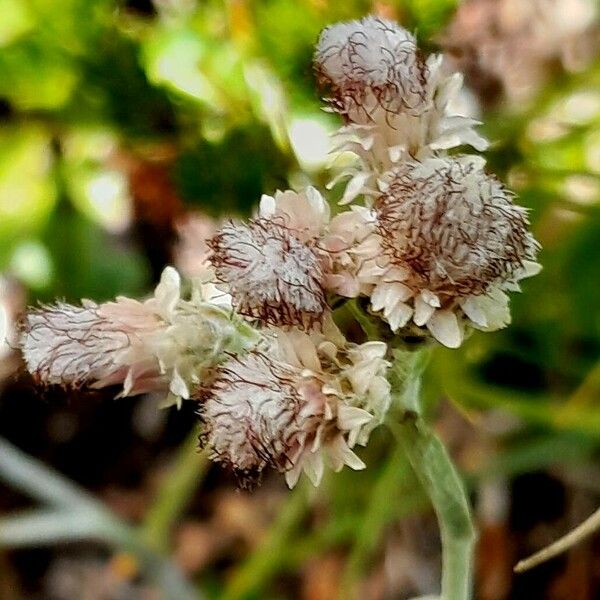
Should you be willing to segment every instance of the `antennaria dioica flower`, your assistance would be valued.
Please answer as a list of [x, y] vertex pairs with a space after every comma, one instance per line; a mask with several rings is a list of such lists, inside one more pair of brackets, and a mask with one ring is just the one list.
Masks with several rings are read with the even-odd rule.
[[[519, 281], [538, 272], [538, 245], [529, 230], [527, 213], [498, 179], [486, 172], [485, 160], [479, 155], [447, 153], [458, 148], [485, 151], [488, 142], [474, 130], [478, 122], [454, 112], [453, 101], [461, 90], [462, 76], [444, 74], [442, 56], [423, 56], [413, 35], [390, 20], [368, 17], [327, 27], [319, 37], [314, 58], [316, 76], [329, 110], [341, 116], [334, 154], [352, 162], [333, 180], [347, 179], [339, 212], [332, 217], [329, 204], [315, 188], [264, 195], [252, 219], [229, 221], [219, 226], [203, 244], [187, 293], [176, 270], [168, 266], [152, 297], [144, 301], [122, 298], [100, 304], [85, 299], [80, 306], [59, 303], [30, 310], [23, 319], [21, 346], [28, 369], [40, 384], [101, 387], [119, 384], [122, 397], [150, 391], [164, 391], [168, 404], [194, 400], [201, 423], [200, 441], [212, 460], [235, 472], [243, 484], [255, 481], [269, 468], [282, 474], [292, 488], [303, 472], [317, 486], [326, 467], [365, 469], [356, 447], [367, 444], [371, 431], [386, 420], [401, 442], [440, 519], [444, 552], [443, 597], [447, 600], [467, 599], [471, 574], [472, 530], [466, 496], [446, 452], [419, 415], [418, 391], [423, 355], [400, 350], [408, 338], [457, 348], [471, 330], [493, 331], [510, 323], [508, 292], [519, 291]], [[356, 339], [337, 309], [347, 303], [370, 340]]]

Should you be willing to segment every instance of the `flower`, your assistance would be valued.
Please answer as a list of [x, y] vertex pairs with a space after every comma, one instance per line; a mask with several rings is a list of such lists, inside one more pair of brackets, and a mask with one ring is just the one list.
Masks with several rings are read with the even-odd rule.
[[169, 392], [168, 403], [178, 403], [190, 397], [190, 387], [198, 384], [209, 368], [223, 359], [225, 352], [243, 351], [257, 341], [257, 334], [230, 311], [227, 297], [210, 286], [199, 281], [193, 282], [191, 298], [182, 298], [180, 277], [176, 270], [168, 266], [164, 271], [153, 297], [143, 302], [123, 297], [101, 305], [85, 299], [80, 307], [61, 302], [31, 310], [25, 316], [21, 338], [21, 346], [28, 369], [40, 383], [74, 386], [90, 385], [95, 389], [119, 383], [123, 388], [119, 396], [130, 396], [153, 390]]
[[512, 202], [512, 196], [497, 179], [484, 173], [484, 160], [474, 156], [430, 158], [420, 162], [407, 162], [387, 175], [386, 188], [375, 204], [382, 254], [379, 264], [385, 270], [371, 293], [372, 310], [381, 311], [394, 332], [401, 329], [412, 319], [418, 327], [426, 326], [434, 337], [448, 347], [457, 347], [462, 341], [463, 316], [474, 327], [491, 331], [509, 323], [508, 300], [505, 291], [518, 289], [518, 280], [539, 272], [539, 265], [534, 261], [539, 246], [529, 232], [526, 211]]
[[333, 110], [345, 116], [348, 121], [359, 122], [369, 120], [381, 109], [382, 115], [403, 112], [420, 114], [426, 104], [426, 66], [419, 54], [414, 36], [393, 22], [385, 19], [369, 16], [359, 21], [340, 23], [326, 28], [321, 32], [315, 52], [314, 63], [318, 84], [331, 94], [327, 99]]
[[141, 302], [120, 297], [116, 301], [100, 304], [85, 299], [79, 307], [62, 302], [29, 310], [25, 317], [21, 339], [21, 346], [28, 369], [40, 383], [79, 386], [90, 383], [96, 388], [128, 380], [129, 384], [124, 391], [124, 395], [133, 395], [164, 384], [157, 365], [143, 340], [144, 335], [165, 328], [159, 317], [148, 310]]
[[324, 327], [325, 333], [308, 334], [297, 330], [272, 332], [265, 349], [255, 350], [243, 356], [233, 357], [218, 368], [212, 381], [199, 392], [200, 415], [204, 425], [200, 443], [210, 448], [211, 459], [231, 467], [245, 482], [254, 480], [268, 466], [284, 474], [289, 486], [293, 488], [302, 472], [306, 473], [315, 486], [320, 482], [326, 460], [336, 472], [347, 465], [355, 470], [366, 467], [351, 449], [357, 443], [365, 444], [371, 429], [381, 422], [389, 406], [390, 396], [385, 374], [388, 364], [384, 358], [386, 347], [384, 343], [375, 342], [358, 346], [347, 344], [333, 324], [329, 321]]
[[273, 197], [264, 195], [261, 201], [259, 217], [246, 223], [228, 223], [208, 242], [213, 252], [209, 259], [215, 269], [216, 278], [232, 297], [234, 306], [240, 314], [257, 319], [264, 324], [308, 328], [320, 324], [328, 308], [323, 284], [324, 276], [321, 256], [315, 245], [318, 236], [329, 218], [328, 207], [318, 192], [313, 188], [308, 188], [302, 195], [291, 191], [279, 192]]
[[349, 178], [341, 203], [350, 203], [360, 194], [371, 196], [377, 193], [379, 177], [403, 159], [427, 157], [435, 152], [467, 144], [481, 151], [487, 147], [487, 141], [472, 129], [479, 121], [453, 112], [452, 105], [462, 86], [462, 75], [445, 76], [442, 67], [442, 57], [434, 55], [424, 60], [418, 51], [414, 37], [394, 22], [367, 16], [360, 21], [337, 24], [324, 30], [319, 39], [314, 59], [318, 83], [329, 95], [326, 99], [332, 110], [341, 114], [347, 123], [335, 136], [337, 156], [349, 151], [356, 156], [356, 163], [340, 173], [327, 187], [331, 187], [340, 180]]

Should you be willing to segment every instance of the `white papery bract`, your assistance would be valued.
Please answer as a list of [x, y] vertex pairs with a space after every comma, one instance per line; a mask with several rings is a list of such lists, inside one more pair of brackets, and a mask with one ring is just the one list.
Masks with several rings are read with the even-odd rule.
[[337, 155], [348, 151], [356, 156], [355, 164], [342, 171], [329, 186], [342, 179], [349, 179], [341, 203], [346, 204], [362, 194], [369, 196], [377, 193], [379, 177], [402, 160], [427, 156], [437, 151], [468, 144], [481, 151], [487, 147], [487, 141], [473, 130], [478, 121], [454, 112], [451, 107], [462, 86], [461, 74], [446, 75], [442, 68], [442, 56], [433, 55], [426, 59], [420, 55], [413, 36], [394, 22], [372, 17], [327, 27], [321, 34], [314, 57], [317, 79], [327, 96], [326, 100], [332, 110], [341, 114], [347, 123], [335, 136]]
[[535, 261], [538, 245], [530, 233], [526, 210], [513, 203], [512, 196], [496, 178], [485, 174], [483, 158], [471, 156], [426, 159], [404, 163], [386, 176], [386, 189], [377, 200], [375, 206], [382, 257], [378, 264], [385, 270], [371, 293], [372, 308], [381, 312], [394, 331], [401, 329], [412, 319], [417, 326], [426, 326], [434, 337], [447, 346], [454, 347], [460, 345], [463, 335], [463, 316], [475, 327], [490, 330], [504, 326], [509, 323], [508, 300], [505, 291], [518, 289], [518, 280], [538, 272], [539, 266]]
[[368, 294], [373, 284], [377, 282], [383, 271], [378, 264], [378, 259], [380, 255], [380, 244], [377, 232], [377, 215], [373, 209], [353, 205], [350, 210], [342, 212], [332, 219], [326, 233], [319, 243], [319, 247], [322, 251], [325, 267], [325, 288], [342, 296], [352, 298], [362, 294]]
[[277, 191], [274, 196], [262, 195], [259, 208], [259, 217], [282, 225], [291, 231], [296, 238], [306, 242], [312, 242], [320, 236], [330, 220], [330, 208], [318, 190], [309, 185], [305, 190], [299, 193], [291, 190]]
[[122, 297], [113, 302], [99, 304], [86, 300], [79, 306], [62, 303], [31, 310], [25, 316], [21, 338], [21, 346], [28, 369], [40, 383], [73, 386], [87, 385], [97, 388], [119, 384], [123, 388], [119, 396], [128, 396], [150, 391], [165, 391], [168, 395], [168, 403], [176, 403], [190, 397], [190, 388], [198, 384], [208, 369], [223, 359], [225, 352], [240, 351], [253, 345], [258, 338], [256, 333], [230, 311], [227, 297], [210, 286], [196, 281], [189, 298], [182, 298], [180, 277], [174, 269], [166, 268], [152, 298], [144, 302]]
[[390, 400], [389, 387], [385, 375], [388, 364], [384, 359], [386, 345], [378, 342], [359, 346], [347, 344], [332, 323], [324, 324], [325, 333], [308, 334], [297, 330], [271, 332], [266, 349], [251, 352], [241, 357], [234, 357], [217, 369], [214, 381], [200, 391], [200, 413], [204, 426], [201, 442], [210, 449], [212, 459], [231, 467], [244, 482], [253, 481], [267, 466], [285, 474], [288, 485], [292, 488], [304, 471], [315, 485], [319, 484], [326, 462], [336, 471], [347, 465], [355, 470], [366, 467], [351, 449], [357, 443], [366, 443], [370, 430], [382, 421]]

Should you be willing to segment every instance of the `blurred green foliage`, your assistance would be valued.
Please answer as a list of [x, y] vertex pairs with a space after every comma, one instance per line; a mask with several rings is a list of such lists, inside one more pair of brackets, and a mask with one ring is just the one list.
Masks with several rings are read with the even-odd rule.
[[[336, 119], [321, 112], [311, 70], [312, 48], [320, 29], [333, 21], [365, 15], [374, 6], [365, 0], [338, 2], [323, 0], [186, 0], [134, 1], [96, 0], [0, 0], [0, 271], [19, 276], [30, 291], [30, 300], [59, 297], [105, 299], [119, 293], [138, 295], [149, 289], [151, 268], [139, 241], [119, 225], [132, 200], [126, 168], [117, 159], [122, 153], [144, 159], [165, 155], [172, 183], [185, 204], [214, 215], [250, 212], [263, 191], [327, 180], [323, 162], [309, 164], [290, 134], [298, 118], [314, 123], [324, 136], [336, 126]], [[519, 434], [504, 437], [500, 455], [469, 473], [475, 482], [489, 472], [512, 474], [591, 456], [600, 446], [600, 211], [600, 62], [584, 73], [555, 80], [525, 112], [502, 109], [484, 116], [485, 130], [493, 142], [489, 166], [518, 191], [520, 202], [530, 208], [536, 234], [543, 244], [543, 274], [524, 284], [524, 294], [512, 297], [514, 324], [504, 332], [474, 335], [459, 352], [435, 351], [425, 392], [433, 405], [445, 394], [474, 424], [491, 409], [500, 409], [521, 419]], [[341, 543], [351, 546], [351, 579], [366, 569], [383, 525], [423, 505], [423, 497], [402, 456], [388, 452], [389, 436], [382, 430], [364, 454], [370, 468], [360, 473], [345, 472], [327, 480], [324, 493], [329, 502], [324, 526], [302, 533], [303, 491], [292, 497], [272, 535], [232, 580], [230, 597], [266, 597], [261, 591], [275, 571], [293, 568], [309, 554]], [[384, 5], [407, 26], [417, 31], [425, 47], [430, 49], [457, 2], [450, 0], [400, 0]], [[295, 547], [273, 555], [295, 531]]]

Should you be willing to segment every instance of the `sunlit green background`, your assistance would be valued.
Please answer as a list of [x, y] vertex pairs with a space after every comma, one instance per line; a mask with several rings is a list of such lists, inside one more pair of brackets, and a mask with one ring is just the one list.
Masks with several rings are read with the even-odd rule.
[[[263, 192], [313, 183], [324, 188], [329, 134], [339, 125], [335, 117], [322, 111], [311, 70], [312, 48], [321, 27], [341, 19], [356, 18], [376, 9], [399, 19], [406, 27], [417, 32], [424, 48], [431, 51], [457, 4], [451, 0], [401, 0], [386, 2], [315, 0], [164, 0], [153, 3], [95, 0], [0, 0], [0, 273], [16, 277], [26, 288], [29, 302], [60, 297], [106, 299], [118, 294], [141, 295], [151, 288], [157, 269], [150, 245], [132, 224], [137, 216], [132, 172], [147, 165], [164, 170], [177, 200], [173, 215], [195, 208], [214, 216], [249, 213]], [[541, 275], [524, 283], [524, 293], [513, 297], [513, 325], [503, 332], [473, 335], [459, 351], [436, 350], [425, 387], [433, 412], [439, 400], [448, 398], [469, 425], [493, 439], [484, 448], [460, 448], [458, 459], [474, 492], [491, 477], [509, 480], [521, 473], [553, 468], [577, 470], [592, 461], [600, 446], [600, 66], [597, 59], [579, 74], [556, 73], [527, 108], [498, 105], [482, 113], [483, 130], [493, 142], [488, 157], [490, 168], [518, 192], [520, 203], [530, 208], [534, 231], [543, 244]], [[369, 467], [364, 473], [344, 473], [328, 478], [320, 495], [327, 516], [315, 528], [301, 521], [307, 507], [293, 495], [287, 505], [291, 526], [275, 545], [241, 558], [234, 584], [244, 591], [238, 597], [275, 598], [270, 582], [282, 573], [292, 572], [310, 558], [340, 547], [349, 554], [343, 581], [357, 581], [369, 570], [383, 529], [398, 517], [423, 508], [423, 500], [403, 459], [390, 451], [388, 437], [382, 431], [364, 455]], [[223, 575], [216, 571], [198, 579], [207, 590], [220, 589]], [[485, 429], [490, 415], [501, 414], [509, 424], [490, 433]], [[155, 224], [168, 206], [148, 206]]]

